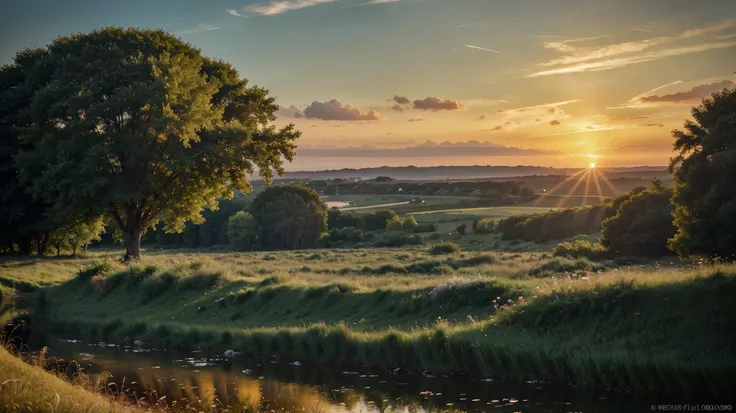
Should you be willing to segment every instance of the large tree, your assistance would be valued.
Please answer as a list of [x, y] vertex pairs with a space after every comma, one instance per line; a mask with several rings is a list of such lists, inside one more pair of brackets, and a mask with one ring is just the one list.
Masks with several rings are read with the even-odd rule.
[[318, 246], [321, 235], [327, 231], [327, 207], [315, 191], [301, 185], [291, 184], [290, 185], [270, 187], [258, 194], [251, 205], [250, 212], [253, 217], [253, 226], [257, 241], [262, 247], [269, 249], [296, 249], [313, 248]]
[[121, 233], [128, 258], [139, 258], [141, 235], [162, 220], [170, 232], [182, 231], [186, 220], [201, 224], [203, 208], [216, 208], [218, 197], [231, 198], [235, 189], [246, 192], [251, 189], [247, 176], [257, 168], [263, 178], [270, 182], [274, 170], [282, 174], [282, 158], [292, 160], [298, 132], [292, 124], [277, 130], [272, 124], [278, 107], [265, 89], [249, 85], [230, 64], [203, 57], [199, 50], [163, 31], [106, 28], [89, 33], [57, 38], [47, 48], [21, 52], [13, 63], [1, 70], [14, 74], [7, 90], [2, 92], [2, 102], [21, 96], [27, 100], [16, 108], [21, 123], [17, 125], [23, 149], [17, 157], [21, 180], [29, 186], [36, 197], [49, 204], [58, 214], [73, 216], [106, 213]]
[[715, 258], [733, 259], [736, 254], [736, 89], [726, 89], [703, 100], [702, 104], [692, 109], [693, 121], [687, 120], [683, 130], [673, 130], [674, 148], [679, 154], [670, 160], [670, 171], [674, 177], [674, 192], [672, 201], [675, 206], [674, 215], [677, 232], [670, 242], [670, 246], [682, 256], [701, 254]]

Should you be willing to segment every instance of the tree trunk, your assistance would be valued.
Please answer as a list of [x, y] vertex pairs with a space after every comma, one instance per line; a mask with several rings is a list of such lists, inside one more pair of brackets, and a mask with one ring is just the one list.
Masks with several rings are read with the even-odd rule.
[[140, 260], [140, 249], [142, 233], [142, 228], [136, 228], [130, 231], [123, 231], [123, 241], [126, 252], [124, 257], [124, 261], [136, 260]]

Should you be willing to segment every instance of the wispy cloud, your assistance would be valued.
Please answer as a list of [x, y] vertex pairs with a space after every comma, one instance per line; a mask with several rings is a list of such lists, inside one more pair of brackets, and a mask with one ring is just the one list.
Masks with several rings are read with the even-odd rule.
[[595, 48], [562, 48], [565, 50], [557, 49], [563, 52], [575, 52], [566, 56], [546, 62], [541, 63], [542, 66], [547, 66], [568, 65], [593, 61], [641, 51], [670, 42], [689, 39], [730, 29], [736, 28], [736, 19], [729, 19], [708, 26], [687, 30], [680, 34], [672, 36], [662, 36], [643, 40], [619, 43]]
[[544, 135], [541, 136], [556, 136], [572, 134], [576, 134], [590, 132], [595, 132], [610, 131], [635, 128], [642, 126], [649, 126], [647, 125], [620, 125], [616, 126], [590, 126], [583, 129], [579, 129], [562, 132], [558, 132]]
[[716, 42], [714, 43], [707, 43], [691, 46], [666, 49], [654, 52], [649, 52], [639, 55], [575, 64], [547, 70], [539, 71], [530, 74], [526, 77], [532, 78], [555, 75], [593, 71], [601, 71], [619, 68], [634, 64], [654, 61], [670, 57], [702, 52], [712, 50], [732, 47], [736, 46], [736, 42]]
[[605, 38], [612, 37], [612, 35], [603, 35], [601, 36], [590, 37], [580, 38], [575, 38], [561, 41], [557, 41], [545, 42], [544, 45], [545, 48], [550, 49], [557, 50], [561, 52], [573, 52], [579, 49], [571, 44], [575, 43], [598, 40]]
[[339, 1], [337, 0], [294, 0], [290, 1], [282, 0], [270, 0], [272, 1], [261, 3], [257, 3], [246, 7], [245, 10], [250, 12], [262, 15], [275, 15], [290, 11], [297, 10], [309, 7]]
[[401, 1], [402, 0], [371, 0], [371, 1], [364, 3], [358, 5], [362, 6], [366, 6], [377, 5], [382, 4], [393, 3]]
[[679, 104], [690, 104], [698, 102], [701, 99], [709, 96], [713, 93], [728, 88], [734, 88], [736, 84], [729, 80], [724, 80], [707, 84], [697, 85], [685, 91], [663, 95], [656, 95], [654, 92], [683, 82], [677, 81], [654, 89], [634, 97], [621, 106], [610, 108], [611, 109], [643, 108], [666, 105]]
[[495, 53], [500, 53], [499, 51], [486, 48], [472, 45], [467, 45], [466, 43], [465, 47], [473, 49], [481, 50], [483, 51]]
[[197, 27], [198, 28], [189, 29], [176, 32], [173, 34], [183, 36], [181, 35], [186, 35], [198, 33], [206, 31], [213, 31], [218, 30], [221, 28], [220, 27], [202, 23], [199, 23]]
[[463, 24], [461, 25], [455, 26], [455, 29], [460, 29], [465, 28], [471, 26], [471, 24]]
[[632, 28], [632, 30], [639, 32], [647, 33], [651, 33], [653, 31], [639, 28]]
[[233, 9], [229, 9], [228, 8], [227, 13], [234, 16], [243, 18], [247, 18], [248, 17], [238, 12], [237, 10]]
[[573, 103], [582, 101], [582, 99], [576, 99], [574, 100], [563, 101], [541, 104], [537, 105], [518, 108], [508, 109], [503, 109], [495, 111], [495, 113], [512, 113], [525, 112], [537, 109], [552, 108], [562, 106]]

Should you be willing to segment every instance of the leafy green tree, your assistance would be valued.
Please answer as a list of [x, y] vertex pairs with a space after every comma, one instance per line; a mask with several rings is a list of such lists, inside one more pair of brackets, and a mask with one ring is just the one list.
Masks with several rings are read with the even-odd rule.
[[364, 224], [364, 229], [367, 231], [371, 231], [382, 230], [386, 229], [388, 221], [393, 220], [399, 216], [392, 210], [380, 210], [373, 213], [366, 214], [363, 216]]
[[251, 205], [250, 212], [254, 220], [253, 224], [258, 244], [266, 249], [301, 249], [318, 247], [321, 235], [327, 231], [327, 209], [326, 205], [315, 191], [301, 185], [291, 184], [290, 185], [270, 187], [265, 189], [256, 196]]
[[387, 220], [385, 226], [386, 230], [391, 231], [401, 231], [403, 228], [403, 221], [397, 216], [396, 216], [391, 219]]
[[236, 246], [242, 248], [248, 248], [252, 246], [253, 242], [253, 217], [248, 213], [244, 211], [239, 211], [229, 219], [227, 226], [227, 236], [231, 243]]
[[602, 236], [601, 244], [606, 247], [615, 255], [643, 256], [654, 257], [667, 255], [671, 253], [667, 246], [667, 240], [675, 234], [672, 215], [673, 207], [670, 201], [672, 190], [664, 187], [660, 181], [655, 178], [651, 187], [632, 196], [626, 201], [621, 204], [616, 215], [603, 221], [601, 225]]
[[14, 108], [13, 130], [18, 132], [24, 148], [16, 158], [21, 180], [30, 187], [36, 198], [42, 200], [62, 216], [107, 214], [122, 236], [128, 258], [139, 259], [141, 236], [163, 219], [168, 232], [180, 232], [187, 221], [202, 223], [202, 208], [216, 209], [218, 197], [231, 198], [235, 189], [246, 192], [252, 189], [247, 176], [256, 169], [267, 182], [271, 180], [273, 171], [283, 173], [282, 158], [291, 160], [294, 153], [294, 141], [299, 135], [292, 124], [277, 130], [272, 124], [278, 107], [266, 89], [248, 85], [231, 65], [204, 57], [192, 46], [163, 31], [107, 28], [87, 33], [57, 38], [46, 48], [26, 51], [19, 54], [12, 64], [3, 68], [4, 85], [11, 88], [2, 92], [2, 101]]
[[732, 259], [736, 256], [736, 133], [736, 89], [726, 89], [703, 100], [702, 104], [692, 109], [693, 121], [685, 121], [684, 130], [673, 130], [674, 150], [680, 152], [670, 160], [669, 169], [674, 178], [674, 192], [672, 200], [675, 206], [674, 217], [677, 232], [670, 242], [671, 248], [683, 257], [693, 254]]

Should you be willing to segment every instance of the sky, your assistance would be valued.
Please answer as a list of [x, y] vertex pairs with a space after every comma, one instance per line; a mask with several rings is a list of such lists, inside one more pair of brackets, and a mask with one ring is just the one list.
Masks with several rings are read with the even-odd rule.
[[303, 0], [137, 0], [119, 1], [65, 0], [0, 1], [0, 65], [10, 63], [18, 50], [45, 45], [58, 36], [109, 26], [162, 28], [201, 49], [205, 55], [231, 62], [249, 82], [268, 88], [281, 107], [277, 124], [294, 123], [302, 133], [294, 162], [286, 165], [287, 170], [327, 169], [411, 165], [536, 165], [557, 167], [666, 165], [672, 153], [672, 129], [680, 128], [702, 98], [736, 83], [736, 0]]

